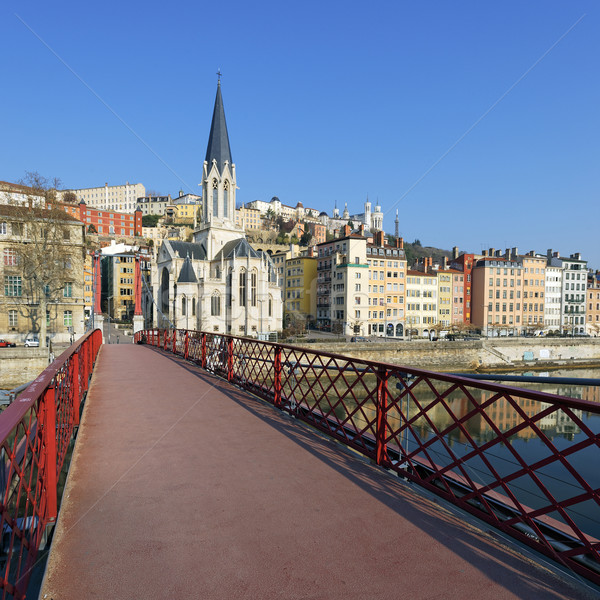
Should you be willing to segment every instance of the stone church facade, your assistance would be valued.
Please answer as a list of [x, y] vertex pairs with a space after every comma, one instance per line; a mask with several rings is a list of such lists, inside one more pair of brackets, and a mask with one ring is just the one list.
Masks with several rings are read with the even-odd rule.
[[256, 250], [248, 243], [244, 231], [235, 225], [236, 189], [236, 169], [232, 159], [219, 80], [207, 150], [203, 167], [202, 190], [203, 205], [202, 221], [194, 232], [192, 242], [180, 242], [165, 240], [158, 251], [155, 267], [152, 271], [152, 282], [157, 304], [154, 320], [155, 327], [171, 327], [252, 337], [282, 330], [282, 295], [276, 271], [268, 254]]

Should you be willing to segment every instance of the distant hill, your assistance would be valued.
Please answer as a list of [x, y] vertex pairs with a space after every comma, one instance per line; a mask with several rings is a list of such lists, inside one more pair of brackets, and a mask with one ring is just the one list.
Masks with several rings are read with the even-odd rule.
[[[420, 259], [426, 257], [432, 257], [434, 265], [437, 262], [442, 263], [443, 257], [446, 257], [450, 260], [452, 256], [452, 252], [450, 250], [446, 250], [430, 246], [422, 246], [421, 241], [417, 239], [411, 243], [404, 241], [404, 248], [409, 268], [415, 264]], [[392, 236], [389, 243], [394, 243], [394, 239]]]

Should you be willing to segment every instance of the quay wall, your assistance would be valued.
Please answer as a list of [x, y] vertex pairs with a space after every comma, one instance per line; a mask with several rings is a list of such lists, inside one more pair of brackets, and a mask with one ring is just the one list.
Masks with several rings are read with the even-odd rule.
[[[342, 343], [322, 342], [304, 344], [306, 348], [348, 355], [360, 359], [378, 361], [435, 371], [470, 371], [536, 369], [587, 367], [600, 367], [600, 338], [567, 339], [563, 338], [526, 338], [504, 339], [495, 338], [469, 341], [450, 341], [440, 340], [433, 342], [426, 340]], [[300, 341], [295, 345], [302, 346]]]
[[36, 378], [49, 364], [49, 352], [48, 348], [0, 348], [0, 389], [7, 390], [13, 389]]

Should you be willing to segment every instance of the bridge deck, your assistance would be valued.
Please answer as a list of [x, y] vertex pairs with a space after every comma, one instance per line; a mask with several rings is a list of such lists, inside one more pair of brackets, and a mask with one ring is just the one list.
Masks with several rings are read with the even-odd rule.
[[91, 598], [163, 599], [308, 598], [316, 599], [383, 598], [571, 599], [592, 597], [584, 589], [523, 558], [494, 535], [481, 530], [412, 487], [384, 473], [265, 404], [178, 359], [146, 346], [104, 345], [95, 370], [40, 598], [60, 600]]

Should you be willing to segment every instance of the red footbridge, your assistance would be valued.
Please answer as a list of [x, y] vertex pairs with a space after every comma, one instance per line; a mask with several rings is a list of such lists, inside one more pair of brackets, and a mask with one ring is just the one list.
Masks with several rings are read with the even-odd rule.
[[0, 416], [1, 463], [1, 520], [0, 589], [2, 598], [82, 599], [87, 598], [262, 598], [490, 598], [584, 599], [600, 596], [600, 405], [594, 402], [292, 346], [196, 331], [152, 330], [137, 332], [134, 345], [103, 345], [100, 329], [87, 334], [56, 359]]

